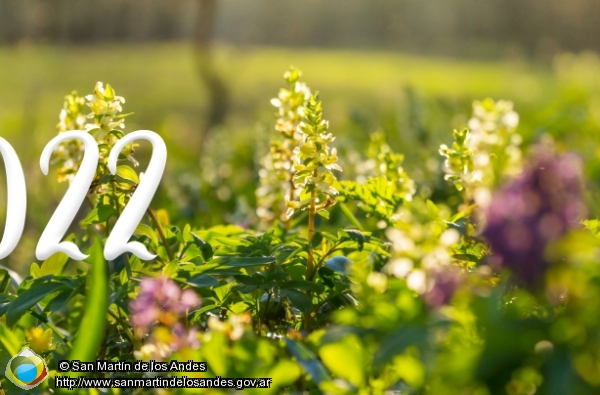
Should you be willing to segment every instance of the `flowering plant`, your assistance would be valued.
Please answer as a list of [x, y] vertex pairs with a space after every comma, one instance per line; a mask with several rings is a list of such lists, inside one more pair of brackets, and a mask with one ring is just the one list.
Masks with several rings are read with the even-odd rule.
[[[341, 130], [326, 120], [322, 97], [300, 81], [301, 71], [292, 68], [284, 74], [286, 85], [271, 102], [277, 109], [270, 147], [259, 168], [255, 222], [247, 209], [245, 222], [206, 226], [199, 222], [171, 219], [168, 210], [150, 208], [131, 238], [157, 257], [145, 263], [129, 252], [107, 262], [101, 253], [107, 237], [140, 183], [134, 144], [121, 150], [116, 175], [108, 171], [108, 153], [126, 133], [122, 99], [109, 84], [98, 83], [90, 96], [67, 95], [59, 116], [58, 133], [75, 130], [92, 135], [101, 149], [93, 184], [87, 194], [88, 212], [68, 238], [89, 251], [89, 257], [79, 262], [59, 253], [31, 265], [29, 275], [22, 280], [7, 270], [0, 268], [0, 361], [4, 362], [26, 345], [46, 359], [52, 378], [60, 374], [56, 364], [63, 359], [127, 361], [206, 361], [207, 372], [101, 372], [102, 377], [186, 376], [200, 378], [272, 378], [270, 388], [245, 388], [248, 393], [401, 394], [595, 394], [600, 386], [600, 310], [599, 220], [589, 219], [583, 185], [585, 181], [580, 160], [548, 143], [524, 147], [517, 129], [519, 118], [509, 101], [476, 101], [466, 128], [454, 131], [452, 146], [441, 145], [439, 163], [447, 182], [425, 184], [384, 132], [371, 133], [366, 151], [346, 162]], [[54, 152], [58, 181], [71, 181], [83, 158], [81, 143], [67, 140]], [[180, 392], [230, 393], [222, 388], [184, 390]], [[38, 386], [42, 393], [55, 393], [51, 379]], [[91, 372], [68, 372], [72, 376], [87, 375]], [[107, 393], [138, 393], [111, 389]], [[1, 386], [13, 389], [5, 379]]]

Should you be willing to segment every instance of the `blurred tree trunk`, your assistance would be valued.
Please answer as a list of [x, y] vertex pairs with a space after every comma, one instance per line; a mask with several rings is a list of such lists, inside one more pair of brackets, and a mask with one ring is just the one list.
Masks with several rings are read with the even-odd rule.
[[223, 123], [229, 110], [229, 94], [228, 89], [215, 67], [213, 60], [214, 55], [212, 46], [214, 37], [218, 6], [219, 0], [198, 0], [198, 13], [194, 35], [194, 40], [196, 59], [200, 76], [207, 88], [209, 97], [207, 116], [207, 120], [201, 133], [200, 138], [200, 149], [202, 150], [209, 132], [215, 127]]

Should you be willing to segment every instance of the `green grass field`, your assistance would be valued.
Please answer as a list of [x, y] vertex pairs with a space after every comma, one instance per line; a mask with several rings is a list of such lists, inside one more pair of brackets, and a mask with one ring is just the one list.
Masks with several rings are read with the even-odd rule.
[[[231, 118], [246, 125], [256, 121], [256, 115], [270, 112], [268, 99], [274, 95], [282, 82], [281, 74], [291, 65], [301, 68], [308, 84], [322, 93], [330, 119], [344, 118], [348, 108], [362, 106], [372, 109], [385, 109], [397, 101], [403, 86], [410, 85], [427, 97], [470, 100], [489, 96], [514, 100], [520, 106], [547, 102], [556, 92], [556, 82], [550, 70], [522, 62], [479, 62], [440, 58], [425, 58], [387, 52], [339, 51], [307, 49], [259, 48], [239, 48], [219, 46], [214, 61], [230, 88], [233, 102]], [[206, 102], [205, 90], [198, 75], [192, 48], [183, 44], [148, 44], [144, 45], [118, 45], [86, 47], [67, 47], [26, 45], [0, 48], [0, 124], [5, 135], [10, 136], [19, 133], [52, 136], [63, 95], [74, 89], [84, 92], [90, 91], [97, 80], [109, 82], [128, 100], [126, 109], [137, 112], [132, 120], [138, 127], [155, 127], [169, 117], [183, 117], [191, 129], [201, 119]]]
[[[428, 58], [398, 53], [338, 50], [243, 47], [218, 45], [215, 52], [214, 62], [231, 95], [231, 108], [226, 124], [211, 133], [212, 144], [204, 155], [217, 164], [242, 154], [222, 182], [233, 184], [234, 194], [252, 196], [256, 181], [252, 164], [256, 141], [266, 141], [271, 129], [273, 111], [269, 101], [283, 84], [282, 74], [291, 64], [303, 70], [303, 78], [313, 90], [319, 90], [324, 103], [325, 117], [331, 121], [331, 129], [340, 137], [336, 143], [342, 147], [367, 141], [367, 134], [383, 127], [397, 150], [407, 153], [407, 169], [421, 166], [421, 156], [414, 154], [419, 135], [426, 135], [420, 147], [429, 156], [436, 153], [440, 143], [450, 141], [452, 128], [463, 127], [468, 119], [471, 101], [487, 97], [512, 100], [521, 116], [521, 132], [527, 140], [547, 131], [588, 158], [597, 157], [595, 144], [589, 144], [590, 137], [598, 142], [600, 97], [596, 76], [599, 62], [593, 55], [559, 58], [554, 66], [530, 64], [524, 61], [484, 62], [443, 58]], [[169, 148], [168, 175], [186, 168], [193, 174], [200, 164], [199, 132], [204, 122], [208, 97], [199, 74], [192, 46], [185, 44], [162, 43], [133, 45], [57, 46], [24, 44], [12, 47], [0, 47], [0, 133], [16, 148], [25, 169], [30, 197], [30, 216], [20, 254], [12, 254], [11, 265], [29, 264], [32, 246], [67, 186], [56, 184], [54, 177], [43, 177], [38, 166], [39, 156], [44, 146], [56, 133], [55, 127], [65, 94], [76, 88], [80, 94], [89, 94], [97, 81], [109, 82], [126, 100], [123, 111], [136, 113], [127, 120], [127, 130], [146, 129], [156, 130], [163, 135]], [[232, 199], [227, 205], [207, 208], [222, 215], [236, 206]], [[600, 174], [595, 165], [590, 165], [591, 175]], [[0, 191], [0, 206], [4, 207], [5, 193]], [[171, 199], [164, 190], [161, 199]], [[264, 153], [265, 146], [256, 149]]]

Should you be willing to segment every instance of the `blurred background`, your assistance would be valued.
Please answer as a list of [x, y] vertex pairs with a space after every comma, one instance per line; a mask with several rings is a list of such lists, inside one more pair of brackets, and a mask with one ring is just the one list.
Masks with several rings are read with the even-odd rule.
[[[267, 152], [269, 139], [276, 135], [271, 100], [284, 85], [283, 74], [292, 64], [304, 71], [303, 78], [313, 90], [319, 90], [345, 171], [341, 178], [353, 176], [352, 164], [372, 132], [383, 131], [394, 149], [406, 155], [405, 168], [431, 196], [443, 185], [439, 144], [452, 141], [451, 129], [464, 127], [470, 115], [472, 101], [488, 97], [512, 100], [521, 117], [520, 131], [527, 145], [545, 135], [553, 136], [559, 148], [578, 151], [585, 159], [590, 181], [600, 177], [600, 57], [600, 3], [595, 0], [316, 0], [290, 1], [266, 0], [0, 0], [0, 134], [15, 147], [23, 164], [28, 185], [29, 203], [26, 231], [17, 251], [2, 262], [22, 272], [28, 268], [39, 236], [68, 185], [58, 184], [53, 173], [44, 178], [39, 168], [39, 157], [45, 144], [56, 134], [56, 125], [64, 96], [75, 89], [82, 95], [91, 93], [97, 80], [112, 84], [117, 94], [126, 98], [123, 112], [136, 112], [126, 120], [127, 130], [150, 129], [161, 133], [170, 151], [167, 169], [153, 206], [167, 208], [173, 222], [191, 221], [198, 228], [224, 221], [254, 226], [259, 160]], [[0, 187], [0, 227], [4, 226], [6, 193], [3, 180]], [[588, 184], [592, 193], [598, 189], [592, 181]], [[138, 157], [148, 156], [143, 146]]]

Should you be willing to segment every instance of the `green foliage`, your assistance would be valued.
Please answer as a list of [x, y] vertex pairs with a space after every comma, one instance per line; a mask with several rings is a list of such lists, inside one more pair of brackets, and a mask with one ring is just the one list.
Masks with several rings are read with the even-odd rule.
[[[86, 303], [80, 325], [80, 329], [75, 337], [71, 351], [68, 356], [68, 360], [75, 360], [86, 361], [93, 360], [98, 354], [102, 344], [106, 323], [106, 318], [109, 300], [108, 287], [108, 276], [106, 263], [102, 255], [102, 245], [99, 239], [96, 239], [91, 247], [89, 260], [91, 265], [89, 279], [89, 287], [86, 293]], [[75, 377], [81, 374], [74, 374]]]
[[[59, 253], [40, 263], [35, 263], [22, 281], [7, 269], [0, 270], [0, 364], [27, 344], [45, 358], [53, 376], [61, 359], [152, 360], [206, 361], [208, 373], [168, 373], [193, 377], [273, 377], [271, 389], [245, 389], [247, 393], [404, 394], [594, 394], [599, 390], [600, 286], [598, 219], [583, 220], [586, 229], [569, 228], [545, 248], [542, 282], [527, 288], [502, 264], [481, 235], [492, 190], [521, 171], [517, 116], [509, 102], [486, 100], [474, 103], [473, 115], [466, 128], [454, 131], [452, 147], [442, 146], [446, 175], [461, 194], [440, 179], [440, 186], [419, 182], [419, 170], [404, 163], [405, 156], [394, 151], [386, 133], [372, 133], [367, 149], [349, 163], [329, 145], [334, 141], [318, 94], [311, 94], [295, 68], [284, 74], [286, 85], [272, 103], [277, 108], [275, 129], [278, 133], [261, 168], [257, 207], [265, 215], [256, 220], [207, 226], [202, 222], [171, 220], [169, 210], [151, 208], [132, 236], [158, 258], [145, 263], [129, 253], [105, 263], [101, 250], [106, 237], [139, 183], [133, 146], [123, 150], [116, 176], [106, 171], [106, 152], [126, 133], [121, 106], [124, 102], [110, 85], [97, 84], [93, 94], [81, 99], [75, 92], [67, 96], [60, 116], [59, 133], [74, 127], [92, 134], [103, 147], [94, 183], [88, 194], [89, 210], [68, 238], [90, 251], [90, 259], [78, 263]], [[79, 146], [66, 146], [58, 154], [58, 179], [69, 180], [81, 161]], [[140, 373], [116, 372], [104, 377], [139, 377]], [[334, 170], [340, 171], [343, 162], [346, 179], [337, 180]], [[40, 391], [50, 393], [50, 381], [43, 384]], [[289, 206], [288, 217], [282, 217], [284, 203]], [[215, 388], [205, 393], [228, 393]]]

